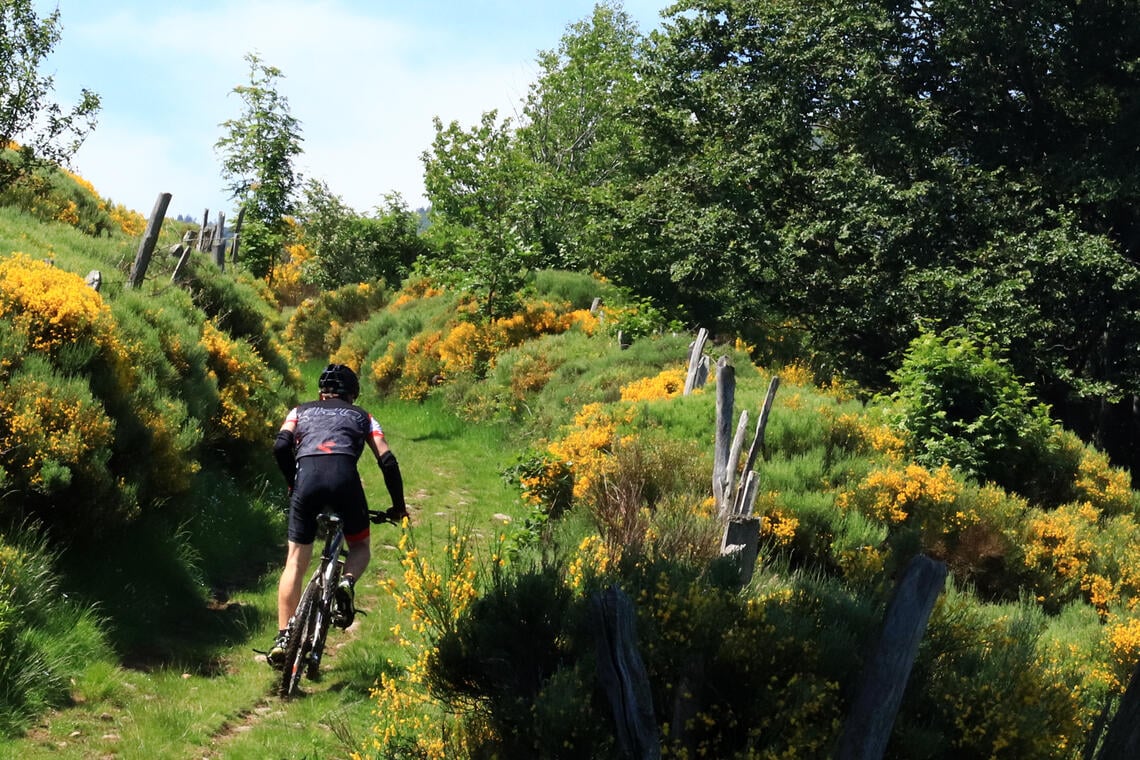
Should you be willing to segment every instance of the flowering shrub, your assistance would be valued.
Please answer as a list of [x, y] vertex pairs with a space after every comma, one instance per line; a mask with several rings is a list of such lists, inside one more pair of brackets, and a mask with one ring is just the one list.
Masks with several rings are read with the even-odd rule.
[[910, 464], [900, 468], [892, 466], [871, 471], [853, 491], [845, 491], [837, 497], [838, 504], [845, 509], [855, 509], [875, 519], [891, 525], [898, 525], [908, 521], [926, 523], [928, 532], [941, 533], [960, 530], [975, 520], [976, 516], [951, 512], [950, 508], [955, 502], [961, 487], [952, 475], [949, 467], [944, 465], [933, 472], [917, 464]]
[[679, 397], [684, 389], [687, 371], [680, 368], [664, 370], [655, 376], [635, 381], [626, 385], [621, 388], [621, 400], [628, 402], [664, 400]]
[[112, 485], [112, 476], [107, 466], [114, 436], [114, 423], [107, 415], [102, 404], [93, 397], [85, 380], [57, 376], [43, 361], [28, 360], [0, 390], [0, 453], [12, 486], [48, 495], [65, 490], [74, 483], [97, 493]]
[[219, 389], [220, 405], [207, 430], [207, 439], [215, 443], [227, 444], [242, 443], [261, 443], [271, 436], [278, 416], [282, 413], [279, 400], [273, 394], [274, 378], [263, 360], [246, 341], [232, 338], [216, 326], [212, 320], [204, 323], [201, 341], [208, 351], [209, 375], [216, 380]]
[[[345, 286], [307, 298], [300, 302], [287, 323], [284, 333], [285, 342], [296, 348], [301, 358], [330, 356], [339, 349], [345, 326], [365, 319], [373, 312], [383, 307], [388, 297], [387, 291], [377, 281]], [[362, 366], [362, 357], [355, 357], [355, 361], [345, 362], [355, 367]], [[299, 251], [298, 256], [302, 264], [305, 259]]]
[[1130, 473], [1123, 469], [1112, 467], [1106, 454], [1090, 447], [1083, 447], [1074, 486], [1077, 500], [1086, 500], [1106, 515], [1126, 514], [1132, 511], [1136, 502], [1135, 495], [1131, 489]]
[[0, 262], [0, 319], [9, 320], [28, 337], [30, 348], [53, 355], [63, 347], [87, 342], [110, 349], [116, 348], [115, 325], [110, 309], [98, 292], [89, 287], [81, 277], [20, 253], [16, 253]]
[[383, 584], [395, 598], [397, 610], [410, 616], [412, 631], [406, 631], [397, 624], [391, 631], [404, 650], [416, 653], [402, 677], [396, 677], [394, 669], [382, 673], [378, 684], [371, 692], [377, 720], [361, 752], [353, 756], [357, 758], [386, 758], [395, 752], [436, 760], [467, 755], [467, 742], [455, 712], [444, 712], [436, 701], [440, 693], [431, 691], [433, 671], [438, 668], [438, 642], [445, 636], [454, 636], [460, 620], [476, 596], [474, 561], [468, 537], [452, 525], [440, 569], [433, 568], [415, 544], [410, 531], [403, 531], [398, 547], [402, 554], [403, 586], [391, 579]]
[[1026, 523], [1021, 541], [1024, 548], [1024, 562], [1030, 573], [1029, 577], [1039, 601], [1048, 609], [1055, 610], [1075, 599], [1084, 599], [1096, 609], [1104, 620], [1113, 608], [1123, 603], [1130, 611], [1140, 605], [1140, 569], [1135, 561], [1135, 547], [1140, 540], [1140, 529], [1131, 514], [1105, 518], [1089, 501], [1065, 505], [1050, 511], [1034, 510]]
[[284, 255], [280, 264], [274, 268], [273, 275], [270, 285], [276, 299], [280, 303], [288, 305], [297, 305], [310, 295], [313, 288], [304, 281], [304, 273], [306, 262], [312, 261], [313, 255], [304, 243], [294, 242], [285, 246]]
[[1094, 716], [1082, 701], [1078, 670], [1055, 667], [1040, 611], [1026, 605], [997, 608], [982, 608], [957, 591], [949, 590], [934, 607], [924, 646], [911, 677], [911, 684], [921, 685], [903, 704], [899, 719], [908, 722], [918, 720], [928, 729], [911, 737], [912, 746], [902, 747], [904, 753], [924, 752], [939, 746], [942, 757], [1072, 758], [1078, 756], [1085, 732]]
[[565, 437], [550, 444], [548, 448], [550, 454], [557, 461], [564, 462], [573, 474], [572, 496], [577, 500], [583, 499], [605, 470], [609, 453], [614, 442], [617, 424], [610, 410], [598, 402], [584, 406], [575, 416], [571, 430]]

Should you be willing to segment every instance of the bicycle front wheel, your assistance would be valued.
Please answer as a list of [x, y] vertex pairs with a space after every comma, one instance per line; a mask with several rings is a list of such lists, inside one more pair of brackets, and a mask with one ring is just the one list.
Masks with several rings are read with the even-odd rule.
[[317, 582], [313, 581], [309, 583], [304, 592], [289, 630], [286, 647], [285, 663], [280, 684], [280, 697], [289, 698], [295, 693], [304, 669], [305, 663], [311, 648], [311, 633], [313, 628], [318, 592]]

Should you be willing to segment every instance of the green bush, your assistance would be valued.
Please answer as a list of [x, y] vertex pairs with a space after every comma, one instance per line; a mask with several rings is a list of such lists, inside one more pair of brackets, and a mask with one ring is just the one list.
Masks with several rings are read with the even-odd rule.
[[299, 380], [296, 376], [293, 357], [275, 337], [281, 334], [284, 325], [267, 284], [242, 272], [224, 272], [206, 261], [193, 261], [183, 282], [191, 294], [194, 305], [215, 322], [219, 328], [233, 338], [247, 340], [269, 368], [291, 382]]
[[1071, 758], [1085, 739], [1085, 723], [1094, 716], [1080, 691], [1076, 670], [1057, 670], [1044, 655], [1046, 619], [1039, 609], [1029, 602], [992, 606], [980, 605], [967, 594], [948, 588], [934, 611], [909, 683], [913, 685], [900, 709], [899, 722], [887, 753], [898, 758], [947, 758], [1005, 756], [1023, 758]]
[[585, 309], [590, 307], [596, 298], [600, 298], [603, 304], [620, 302], [624, 297], [616, 286], [588, 274], [561, 270], [538, 270], [531, 274], [526, 286], [526, 294], [536, 299], [567, 302], [575, 309]]
[[390, 296], [382, 281], [370, 282], [344, 286], [303, 301], [293, 313], [286, 327], [284, 338], [296, 351], [301, 359], [326, 358], [337, 351], [345, 331], [356, 323], [363, 322], [386, 304]]
[[1062, 442], [1058, 439], [1047, 407], [1034, 399], [1029, 388], [1016, 377], [1009, 364], [992, 347], [964, 333], [955, 331], [944, 335], [924, 334], [913, 340], [902, 364], [892, 377], [898, 387], [892, 398], [898, 405], [898, 421], [907, 434], [909, 449], [915, 461], [935, 469], [944, 463], [982, 482], [992, 482], [1023, 495], [1045, 498], [1057, 498], [1045, 485], [1071, 481], [1074, 471], [1057, 473], [1071, 463], [1054, 454]]

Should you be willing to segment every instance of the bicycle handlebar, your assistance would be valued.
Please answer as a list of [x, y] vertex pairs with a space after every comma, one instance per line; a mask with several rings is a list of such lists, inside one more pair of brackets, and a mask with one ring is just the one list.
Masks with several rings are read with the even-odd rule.
[[382, 511], [368, 509], [368, 513], [370, 522], [377, 525], [387, 523], [395, 525], [399, 525], [400, 524], [387, 516], [386, 512]]

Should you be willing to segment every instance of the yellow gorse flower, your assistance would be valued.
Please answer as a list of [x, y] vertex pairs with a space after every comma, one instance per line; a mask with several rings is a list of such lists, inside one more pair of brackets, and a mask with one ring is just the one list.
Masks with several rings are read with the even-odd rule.
[[679, 397], [684, 389], [686, 377], [686, 370], [681, 368], [664, 370], [655, 376], [634, 381], [621, 388], [621, 400], [627, 402], [665, 400]]
[[38, 351], [52, 352], [64, 345], [88, 341], [107, 347], [116, 346], [115, 323], [109, 307], [98, 293], [79, 276], [17, 252], [0, 262], [0, 317], [11, 321], [29, 340], [31, 348]]

